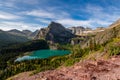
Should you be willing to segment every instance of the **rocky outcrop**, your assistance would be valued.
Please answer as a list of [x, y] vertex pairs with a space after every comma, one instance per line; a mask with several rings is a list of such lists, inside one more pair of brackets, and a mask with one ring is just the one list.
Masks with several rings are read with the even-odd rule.
[[68, 30], [60, 24], [59, 23], [51, 22], [49, 26], [46, 28], [42, 28], [39, 32], [35, 38], [36, 39], [44, 39], [52, 43], [69, 43], [71, 39], [72, 38], [76, 36], [74, 35]]
[[84, 34], [83, 33], [84, 30], [85, 32], [85, 28], [81, 26], [77, 26], [79, 27], [71, 27], [69, 28], [73, 34], [78, 35]]
[[89, 39], [87, 41], [84, 45], [81, 46], [85, 47], [88, 47], [90, 45], [90, 41], [92, 41], [92, 43], [101, 44], [105, 44], [112, 40], [114, 38], [120, 37], [120, 21], [118, 20], [115, 22], [107, 28], [97, 28], [96, 30], [96, 34], [95, 34]]
[[75, 26], [77, 27], [72, 27], [68, 28], [73, 34], [78, 35], [83, 35], [93, 32], [93, 30], [92, 29], [87, 27], [87, 28], [80, 26]]

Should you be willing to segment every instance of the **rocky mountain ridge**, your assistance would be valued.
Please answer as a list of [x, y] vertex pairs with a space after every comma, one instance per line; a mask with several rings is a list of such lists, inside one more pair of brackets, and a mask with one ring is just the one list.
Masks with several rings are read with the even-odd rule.
[[73, 34], [63, 26], [61, 24], [53, 22], [51, 22], [47, 28], [42, 28], [39, 32], [37, 36], [36, 35], [35, 39], [44, 39], [52, 43], [69, 43], [71, 39], [72, 38], [76, 36]]
[[20, 36], [11, 34], [8, 32], [0, 30], [0, 47], [6, 46], [14, 43], [20, 43], [24, 42], [29, 41], [29, 39], [23, 36]]
[[112, 28], [118, 25], [120, 25], [120, 19], [118, 19], [118, 20], [114, 22], [114, 23], [109, 26], [109, 28]]
[[33, 39], [37, 34], [38, 32], [38, 30], [37, 30], [33, 32], [29, 30], [26, 30], [20, 31], [16, 29], [14, 29], [7, 31], [7, 32], [13, 35], [23, 36], [29, 38]]
[[120, 21], [118, 20], [115, 22], [103, 31], [96, 34], [94, 38], [96, 40], [96, 44], [97, 43], [101, 44], [107, 42], [113, 38], [118, 37], [120, 37]]

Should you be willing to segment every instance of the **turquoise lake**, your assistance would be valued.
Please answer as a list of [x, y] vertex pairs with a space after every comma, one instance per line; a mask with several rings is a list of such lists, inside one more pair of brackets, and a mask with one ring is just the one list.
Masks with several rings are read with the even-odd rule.
[[65, 55], [70, 54], [70, 51], [66, 50], [37, 50], [39, 51], [34, 51], [34, 52], [27, 56], [20, 57], [15, 60], [16, 61], [22, 61], [27, 60], [38, 59], [42, 59], [51, 57], [56, 56], [61, 56]]

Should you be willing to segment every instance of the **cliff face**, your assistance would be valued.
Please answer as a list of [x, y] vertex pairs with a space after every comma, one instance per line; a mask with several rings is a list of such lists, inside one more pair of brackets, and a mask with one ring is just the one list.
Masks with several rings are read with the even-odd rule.
[[89, 34], [94, 33], [94, 29], [93, 31], [92, 29], [87, 27], [87, 28], [80, 26], [75, 26], [77, 27], [72, 27], [68, 28], [73, 34], [81, 36], [85, 35], [89, 35], [87, 34], [91, 33]]
[[77, 26], [79, 27], [71, 27], [69, 28], [73, 34], [78, 35], [82, 35], [83, 33], [84, 30], [85, 32], [85, 28], [81, 26]]
[[56, 43], [69, 43], [71, 39], [71, 38], [75, 37], [72, 33], [60, 24], [59, 23], [51, 22], [51, 24], [46, 28], [42, 28], [39, 32], [35, 38], [36, 39], [44, 39], [51, 42]]

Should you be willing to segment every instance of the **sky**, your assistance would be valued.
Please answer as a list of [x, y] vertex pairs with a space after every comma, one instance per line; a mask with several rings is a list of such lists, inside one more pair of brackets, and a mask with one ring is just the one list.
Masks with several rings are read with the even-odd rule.
[[98, 27], [107, 27], [114, 22], [120, 18], [120, 0], [0, 0], [0, 29], [5, 30], [15, 29], [22, 30], [28, 29], [29, 30], [34, 31], [37, 29], [44, 28], [42, 27], [47, 27], [50, 23], [52, 21], [60, 23], [64, 26], [66, 27], [79, 26], [89, 27], [94, 29]]

